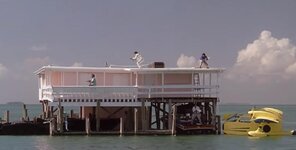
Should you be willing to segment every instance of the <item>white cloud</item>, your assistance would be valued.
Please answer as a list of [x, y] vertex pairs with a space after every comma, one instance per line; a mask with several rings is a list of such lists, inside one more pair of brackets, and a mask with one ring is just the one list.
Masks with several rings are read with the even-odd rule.
[[279, 39], [273, 37], [270, 31], [262, 31], [258, 39], [254, 40], [253, 42], [248, 44], [246, 48], [239, 51], [236, 63], [235, 64], [230, 71], [228, 75], [229, 78], [236, 79], [239, 77], [241, 79], [248, 79], [252, 78], [258, 80], [265, 80], [274, 79], [279, 80], [296, 75], [296, 46], [291, 43], [289, 39], [285, 38]]
[[35, 51], [47, 51], [47, 49], [48, 49], [46, 45], [34, 45], [36, 46], [32, 46], [30, 49], [30, 50]]
[[5, 68], [7, 67], [2, 64], [0, 64], [0, 78], [4, 76], [8, 70], [9, 69]]
[[177, 61], [177, 65], [179, 68], [184, 67], [196, 67], [197, 65], [197, 61], [195, 57], [191, 56], [187, 56], [183, 54], [181, 54]]
[[82, 67], [83, 65], [84, 64], [80, 62], [76, 62], [71, 66], [74, 67]]
[[289, 66], [285, 71], [287, 74], [296, 75], [296, 61], [295, 63]]
[[41, 67], [47, 65], [51, 64], [50, 63], [50, 59], [47, 55], [47, 57], [40, 58], [40, 57], [33, 58], [29, 58], [24, 61], [24, 63], [26, 67], [31, 67], [29, 68], [34, 67]]

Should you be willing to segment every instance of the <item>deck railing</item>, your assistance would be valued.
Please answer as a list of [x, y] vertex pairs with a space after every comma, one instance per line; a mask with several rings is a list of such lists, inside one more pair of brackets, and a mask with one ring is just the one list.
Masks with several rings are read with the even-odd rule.
[[127, 99], [150, 98], [167, 98], [190, 97], [217, 97], [219, 87], [217, 85], [213, 86], [187, 85], [166, 85], [162, 86], [61, 86], [47, 87], [42, 90], [42, 99], [46, 99], [50, 101], [54, 101], [54, 100], [59, 98], [66, 99]]
[[193, 85], [166, 85], [162, 86], [139, 86], [138, 89], [138, 97], [145, 98], [162, 98], [162, 97], [166, 98], [170, 98], [175, 97], [173, 98], [184, 97], [195, 97], [199, 96], [203, 97], [207, 96], [208, 97], [216, 97], [218, 93], [218, 86], [205, 86], [197, 85], [199, 86]]

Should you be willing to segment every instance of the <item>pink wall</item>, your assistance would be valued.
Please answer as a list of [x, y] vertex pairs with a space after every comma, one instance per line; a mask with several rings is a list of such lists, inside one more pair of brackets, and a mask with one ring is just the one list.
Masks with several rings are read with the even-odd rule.
[[153, 86], [162, 85], [162, 75], [160, 74], [142, 74], [138, 75], [138, 85], [143, 86], [141, 85], [146, 85]]
[[52, 72], [51, 75], [51, 82], [52, 86], [60, 86], [61, 84], [61, 72]]
[[76, 83], [77, 77], [76, 72], [65, 72], [63, 73], [64, 79], [64, 85], [67, 86], [72, 86], [78, 84]]
[[165, 85], [178, 84], [191, 84], [192, 82], [192, 74], [165, 74], [164, 77], [164, 83]]
[[[89, 85], [88, 80], [90, 80], [93, 73], [94, 75], [95, 73], [97, 86], [103, 86], [104, 84], [104, 72], [100, 73], [82, 72], [78, 73], [78, 76], [76, 72], [63, 72], [65, 73], [57, 72], [52, 72], [51, 75], [51, 85], [55, 86], [59, 86], [62, 85], [62, 76], [64, 76], [64, 78], [63, 82], [65, 86], [82, 85]], [[129, 73], [105, 73], [106, 80], [105, 83], [106, 86], [113, 86], [111, 85], [118, 86], [129, 86], [131, 83], [131, 74]], [[77, 77], [78, 77], [78, 81], [77, 82]]]
[[107, 73], [105, 74], [106, 78], [105, 85], [108, 86], [129, 86], [130, 84], [130, 75], [132, 74], [128, 73]]
[[[91, 72], [82, 72], [78, 73], [78, 77], [76, 72], [66, 72], [62, 73], [62, 72], [53, 71], [52, 73], [48, 72], [46, 73], [51, 74], [51, 85], [56, 86], [60, 86], [64, 83], [65, 86], [83, 85], [87, 85], [90, 83], [86, 82], [91, 79]], [[136, 76], [135, 74], [127, 73], [105, 73], [105, 85], [108, 86], [126, 86], [135, 85], [136, 83]], [[192, 74], [190, 73], [186, 74], [174, 73], [168, 73], [164, 74], [164, 85], [187, 84], [191, 84], [192, 82]], [[162, 74], [158, 73], [159, 74], [139, 74], [138, 77], [138, 85], [141, 86], [145, 85], [149, 86], [153, 86], [162, 85]], [[104, 86], [104, 73], [102, 72], [96, 72], [98, 73], [94, 73], [96, 77], [97, 86]], [[131, 80], [131, 76], [132, 74], [132, 78]], [[64, 77], [63, 79], [61, 78]]]

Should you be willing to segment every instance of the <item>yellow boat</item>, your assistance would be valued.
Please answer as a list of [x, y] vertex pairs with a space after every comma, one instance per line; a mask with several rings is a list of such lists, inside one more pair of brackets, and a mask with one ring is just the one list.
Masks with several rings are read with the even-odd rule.
[[274, 108], [270, 108], [266, 107], [267, 108], [263, 108], [257, 109], [253, 108], [252, 110], [248, 111], [248, 114], [228, 114], [224, 115], [223, 120], [224, 121], [223, 128], [224, 134], [239, 135], [246, 135], [258, 137], [270, 136], [285, 135], [295, 135], [296, 131], [292, 130], [291, 132], [282, 130], [282, 120], [283, 112], [280, 110]]

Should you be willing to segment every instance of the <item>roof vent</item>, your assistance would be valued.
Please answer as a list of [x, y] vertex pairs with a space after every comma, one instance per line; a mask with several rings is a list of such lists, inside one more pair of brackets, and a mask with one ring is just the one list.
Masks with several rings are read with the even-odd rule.
[[165, 66], [164, 62], [154, 62], [150, 64], [149, 63], [148, 68], [165, 68]]

